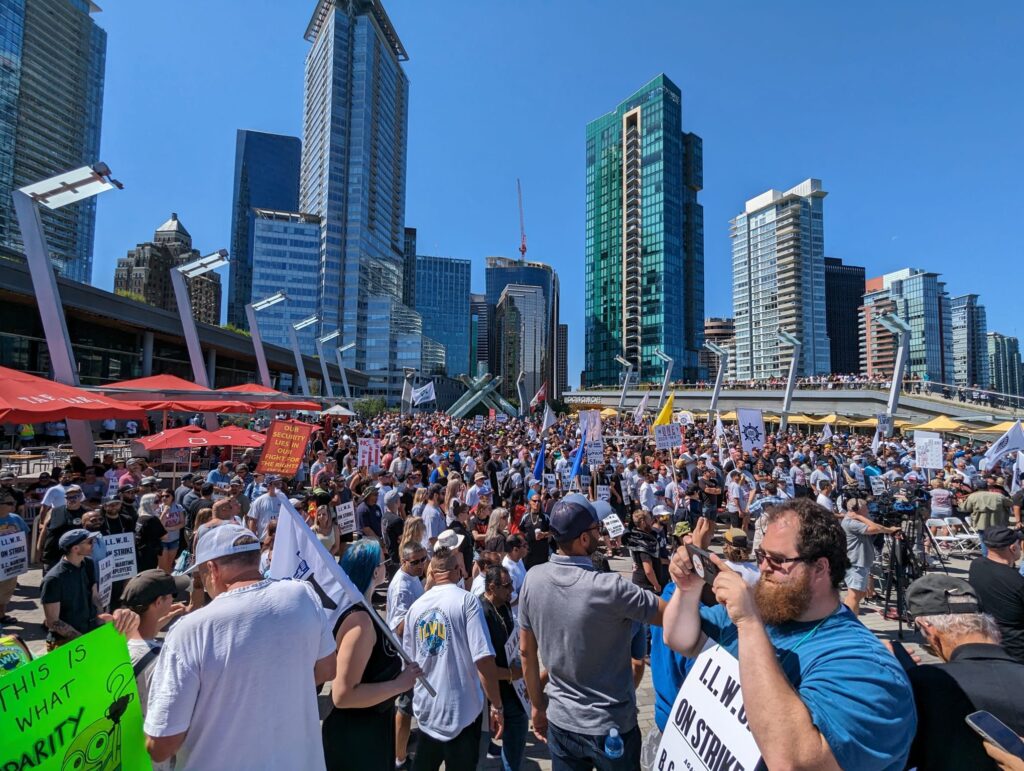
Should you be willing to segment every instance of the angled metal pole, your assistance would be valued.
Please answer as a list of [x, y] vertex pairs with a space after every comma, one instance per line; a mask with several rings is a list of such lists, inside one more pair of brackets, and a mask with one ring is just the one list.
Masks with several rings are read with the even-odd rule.
[[348, 408], [351, 409], [351, 402], [352, 398], [343, 359], [341, 348], [336, 348], [335, 351], [337, 362], [341, 375], [344, 398], [346, 401]]
[[262, 386], [269, 388], [273, 388], [262, 340], [258, 326], [255, 309], [252, 304], [246, 304], [245, 310], [257, 361], [258, 369]]
[[523, 417], [526, 413], [527, 406], [525, 388], [525, 380], [526, 376], [524, 371], [520, 371], [519, 375], [516, 382], [516, 386], [520, 403], [518, 413], [519, 417]]
[[633, 363], [620, 356], [616, 356], [614, 360], [626, 367], [626, 371], [617, 409], [621, 413], [624, 409], [625, 401], [627, 392], [630, 382], [633, 369]]
[[887, 406], [887, 413], [893, 421], [898, 407], [902, 386], [902, 382], [909, 356], [909, 348], [911, 328], [904, 320], [895, 314], [886, 314], [877, 318], [877, 322], [884, 328], [894, 334], [898, 341], [897, 355], [895, 363]]
[[302, 356], [296, 331], [294, 325], [288, 324], [288, 331], [295, 363], [303, 395], [308, 398], [311, 394], [310, 393], [308, 381], [303, 363]]
[[788, 416], [796, 383], [799, 359], [802, 346], [801, 341], [791, 334], [779, 329], [778, 336], [781, 341], [792, 346], [792, 353], [786, 388], [784, 395], [779, 431], [785, 433], [788, 426]]
[[724, 382], [724, 378], [728, 363], [729, 354], [727, 350], [722, 348], [714, 343], [709, 342], [705, 342], [705, 348], [716, 354], [719, 358], [719, 364], [710, 404], [709, 409], [709, 420], [711, 414], [716, 412], [720, 393]]
[[663, 406], [666, 397], [669, 384], [674, 363], [673, 359], [665, 354], [659, 349], [655, 351], [655, 355], [664, 362], [666, 366], [664, 375], [657, 409], [659, 413]]
[[[203, 357], [196, 324], [192, 314], [191, 305], [185, 275], [176, 267], [171, 267], [170, 272], [171, 282], [193, 373], [194, 382], [205, 388], [211, 387], [205, 361]], [[217, 414], [213, 412], [206, 412], [204, 416], [206, 428], [211, 431], [216, 430], [219, 426]]]

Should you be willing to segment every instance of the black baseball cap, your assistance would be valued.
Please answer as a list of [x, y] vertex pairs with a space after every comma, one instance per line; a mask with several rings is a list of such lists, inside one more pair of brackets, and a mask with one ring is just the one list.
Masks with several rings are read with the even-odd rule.
[[149, 569], [141, 572], [128, 581], [122, 594], [122, 603], [129, 608], [146, 608], [154, 601], [165, 595], [174, 595], [188, 591], [192, 585], [192, 579], [188, 576], [173, 576], [160, 569]]
[[1015, 543], [1024, 539], [1024, 532], [1017, 530], [1013, 530], [1005, 526], [997, 526], [984, 529], [983, 540], [984, 544], [991, 548], [1006, 548], [1011, 546]]
[[600, 521], [593, 505], [586, 497], [578, 493], [571, 493], [560, 500], [553, 506], [550, 516], [550, 527], [557, 543], [564, 543], [573, 541]]
[[955, 614], [974, 614], [982, 612], [981, 601], [973, 588], [966, 580], [936, 573], [929, 573], [914, 581], [908, 588], [906, 594], [906, 602], [909, 613], [914, 617]]

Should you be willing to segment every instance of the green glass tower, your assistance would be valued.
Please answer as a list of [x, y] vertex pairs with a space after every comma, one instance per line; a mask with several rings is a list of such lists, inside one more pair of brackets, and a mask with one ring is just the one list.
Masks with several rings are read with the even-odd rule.
[[704, 377], [697, 358], [703, 344], [704, 288], [703, 210], [697, 196], [702, 187], [702, 138], [682, 131], [681, 90], [662, 73], [606, 114], [588, 123], [586, 131], [587, 162], [585, 385], [618, 385], [624, 368], [614, 358], [619, 355], [631, 362], [642, 381], [660, 381], [665, 367], [654, 351], [660, 349], [674, 360], [673, 380], [695, 381]]

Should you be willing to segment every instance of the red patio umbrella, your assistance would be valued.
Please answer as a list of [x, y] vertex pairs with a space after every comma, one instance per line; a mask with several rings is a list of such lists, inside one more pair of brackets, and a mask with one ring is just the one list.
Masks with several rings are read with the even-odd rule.
[[152, 451], [168, 449], [193, 448], [199, 448], [218, 444], [213, 434], [197, 426], [188, 426], [180, 428], [169, 429], [156, 434], [135, 440], [136, 444], [140, 445], [145, 451]]
[[255, 431], [236, 426], [226, 426], [212, 432], [213, 439], [210, 444], [222, 446], [253, 448], [262, 447], [266, 441], [266, 435]]
[[254, 383], [245, 384], [217, 389], [217, 392], [231, 395], [258, 409], [300, 410], [317, 411], [321, 410], [321, 403], [313, 401], [298, 399], [282, 392]]
[[209, 393], [211, 390], [195, 383], [173, 375], [164, 374], [132, 379], [108, 384], [104, 388], [134, 390], [154, 392], [196, 391]]
[[144, 411], [136, 405], [116, 401], [104, 396], [16, 370], [0, 367], [0, 423], [34, 423], [65, 419], [98, 420], [108, 418], [130, 418], [143, 416]]

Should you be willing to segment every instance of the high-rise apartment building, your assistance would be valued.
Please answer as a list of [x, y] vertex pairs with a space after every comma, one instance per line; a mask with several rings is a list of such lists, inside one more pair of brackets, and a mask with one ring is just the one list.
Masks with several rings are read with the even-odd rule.
[[421, 315], [423, 333], [444, 346], [447, 374], [453, 377], [474, 371], [470, 364], [470, 295], [471, 261], [464, 259], [418, 255], [415, 262], [416, 311]]
[[735, 376], [743, 380], [783, 377], [788, 373], [791, 347], [778, 338], [779, 329], [791, 333], [802, 343], [797, 373], [801, 376], [828, 374], [831, 368], [830, 342], [827, 330], [824, 254], [823, 199], [827, 195], [818, 179], [808, 179], [784, 192], [772, 189], [746, 202], [744, 211], [731, 221], [733, 268], [733, 302], [735, 326]]
[[[321, 217], [321, 262], [318, 278], [319, 335], [340, 329], [342, 344], [356, 343], [345, 355], [346, 366], [365, 372], [369, 378], [366, 394], [384, 396], [392, 407], [399, 403], [405, 379], [402, 369], [436, 359], [436, 341], [415, 352], [416, 340], [422, 337], [422, 322], [414, 310], [403, 305], [406, 238], [404, 221], [407, 144], [408, 80], [401, 63], [409, 58], [380, 0], [318, 0], [304, 36], [311, 44], [305, 67], [305, 103], [300, 184], [300, 210]], [[388, 326], [372, 314], [379, 311], [387, 318]]]
[[[952, 384], [953, 378], [952, 333], [950, 297], [938, 274], [910, 268], [866, 280], [862, 317], [862, 336], [872, 334], [877, 343], [877, 353], [872, 353], [869, 341], [861, 339], [862, 358], [867, 374], [874, 374], [873, 358], [886, 357], [888, 348], [892, 346], [894, 360], [895, 343], [890, 332], [883, 333], [872, 319], [886, 313], [894, 313], [910, 326], [909, 355], [906, 374], [928, 379], [934, 383]], [[891, 377], [892, 365], [888, 364], [888, 373]]]
[[[296, 137], [246, 130], [237, 130], [230, 249], [231, 260], [229, 275], [227, 321], [240, 329], [249, 329], [244, 305], [267, 296], [253, 290], [256, 209], [279, 212], [296, 212], [299, 204], [299, 174], [301, 155], [301, 140]], [[271, 280], [273, 276], [260, 276], [260, 281]]]
[[551, 349], [550, 338], [552, 331], [547, 318], [547, 301], [541, 286], [510, 284], [503, 289], [496, 307], [494, 318], [494, 341], [497, 355], [497, 371], [493, 373], [504, 378], [498, 390], [507, 398], [518, 402], [517, 382], [520, 372], [525, 374], [524, 388], [528, 398], [532, 398], [545, 382], [546, 352]]
[[[704, 319], [704, 340], [715, 344], [730, 351], [730, 357], [735, 338], [735, 326], [733, 318], [712, 317]], [[708, 377], [713, 379], [717, 373], [718, 365], [718, 356], [704, 347], [699, 354], [700, 368], [706, 372]]]
[[563, 393], [569, 390], [568, 379], [568, 324], [558, 324], [558, 335], [556, 371], [556, 388], [552, 398], [556, 399], [560, 399]]
[[[539, 288], [544, 299], [544, 314], [545, 330], [543, 347], [540, 352], [541, 360], [539, 367], [542, 382], [547, 384], [548, 393], [553, 393], [555, 388], [557, 356], [557, 328], [560, 316], [559, 305], [560, 292], [558, 274], [549, 266], [542, 263], [499, 257], [487, 257], [486, 262], [485, 277], [489, 343], [488, 348], [489, 371], [496, 376], [502, 371], [502, 360], [509, 360], [504, 352], [507, 342], [501, 340], [496, 318], [497, 308], [502, 294], [507, 287], [514, 285], [522, 287], [532, 286]], [[515, 394], [514, 382], [510, 396]], [[515, 373], [512, 380], [519, 376]]]
[[864, 267], [845, 265], [841, 259], [824, 257], [824, 265], [826, 308], [826, 328], [830, 349], [830, 371], [837, 374], [855, 374], [860, 372], [860, 342], [859, 331], [860, 309], [865, 288], [866, 272]]
[[417, 267], [416, 263], [417, 253], [417, 229], [406, 227], [404, 231], [403, 250], [403, 272], [402, 303], [410, 308], [416, 308], [416, 289]]
[[[176, 213], [172, 213], [170, 218], [156, 229], [152, 241], [139, 244], [124, 257], [118, 260], [114, 275], [114, 292], [167, 310], [176, 311], [177, 307], [170, 278], [170, 270], [201, 258], [200, 252], [193, 248], [191, 235], [180, 221]], [[186, 280], [193, 318], [198, 322], [215, 325], [220, 324], [221, 278], [217, 272], [212, 271]]]
[[896, 335], [877, 322], [879, 317], [897, 313], [897, 304], [883, 288], [881, 278], [866, 280], [862, 304], [859, 308], [858, 329], [860, 356], [860, 372], [872, 378], [884, 380], [892, 377], [895, 365], [897, 346]]
[[703, 344], [704, 284], [703, 212], [697, 196], [703, 185], [702, 139], [682, 129], [681, 90], [663, 73], [645, 85], [610, 112], [588, 123], [586, 130], [586, 291], [585, 368], [587, 385], [618, 384], [622, 368], [614, 359], [621, 355], [633, 363], [641, 381], [661, 381], [665, 365], [654, 353], [659, 348], [674, 359], [674, 378], [694, 381], [701, 375], [698, 356]]
[[952, 334], [953, 373], [953, 384], [959, 386], [985, 388], [990, 381], [987, 338], [987, 318], [984, 306], [979, 304], [977, 294], [965, 294], [950, 299]]
[[996, 332], [989, 332], [987, 336], [987, 349], [989, 361], [990, 388], [996, 392], [1013, 395], [1024, 395], [1024, 366], [1022, 362], [1018, 338], [1003, 335]]
[[[24, 250], [11, 196], [13, 190], [69, 170], [98, 162], [99, 158], [106, 47], [106, 33], [91, 17], [101, 9], [89, 0], [3, 0], [0, 4], [0, 244], [20, 252]], [[40, 213], [53, 263], [62, 275], [80, 282], [91, 283], [96, 204], [95, 197], [57, 210], [41, 208]]]
[[489, 341], [488, 308], [485, 294], [471, 293], [470, 298], [471, 349], [470, 358], [472, 376], [480, 375], [489, 370]]

